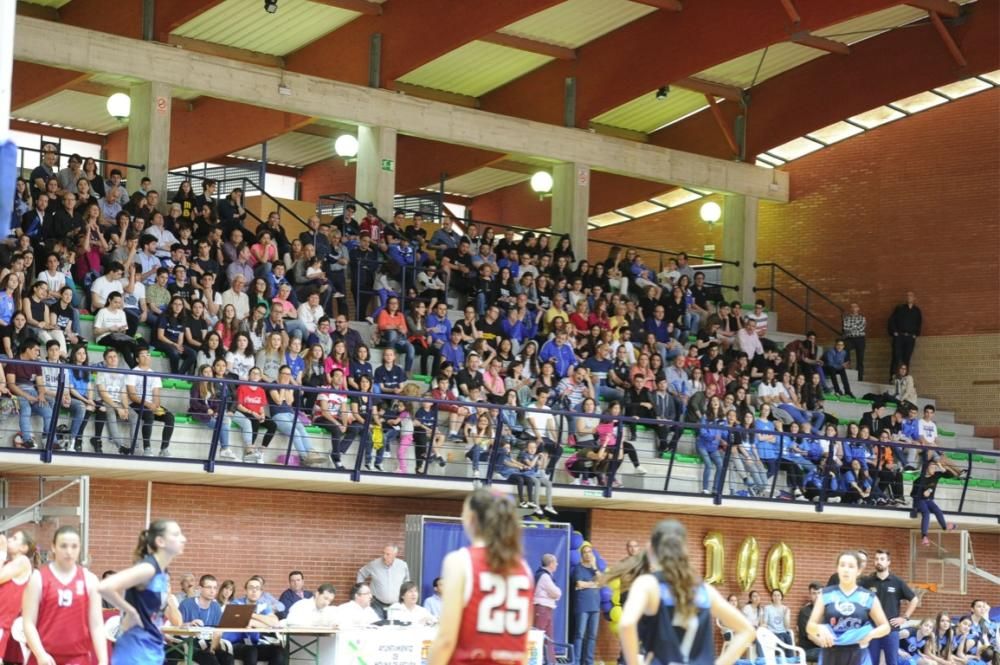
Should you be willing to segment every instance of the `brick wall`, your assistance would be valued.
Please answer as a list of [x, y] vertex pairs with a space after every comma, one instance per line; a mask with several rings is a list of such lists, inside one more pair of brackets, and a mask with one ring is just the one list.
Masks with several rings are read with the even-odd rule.
[[[252, 573], [265, 576], [268, 590], [276, 594], [284, 589], [287, 572], [293, 568], [303, 569], [310, 587], [331, 580], [343, 594], [349, 587], [358, 568], [377, 555], [384, 543], [404, 543], [404, 517], [408, 514], [457, 515], [461, 506], [455, 501], [230, 488], [153, 483], [151, 516], [177, 518], [189, 540], [185, 553], [173, 567], [175, 572], [211, 573], [222, 579], [234, 579], [240, 586]], [[761, 549], [761, 566], [754, 589], [764, 590], [764, 558], [770, 546], [784, 539], [796, 556], [796, 582], [787, 602], [796, 610], [805, 599], [805, 586], [814, 578], [824, 582], [833, 570], [836, 547], [885, 548], [893, 552], [896, 571], [908, 571], [908, 530], [767, 521], [765, 507], [760, 518], [746, 519], [717, 516], [677, 516], [689, 529], [692, 563], [700, 572], [704, 568], [702, 540], [708, 530], [722, 531], [727, 546], [724, 592], [736, 592], [734, 554], [744, 536], [755, 535]], [[99, 574], [106, 569], [119, 569], [129, 564], [136, 536], [145, 522], [147, 485], [143, 482], [94, 479], [90, 498], [91, 568]], [[605, 559], [612, 562], [624, 555], [624, 543], [631, 538], [645, 539], [657, 520], [670, 516], [664, 513], [594, 510], [591, 514], [591, 534], [586, 534]], [[974, 597], [996, 598], [996, 588], [970, 574], [970, 595], [930, 594], [920, 616], [944, 609], [962, 611]], [[1000, 535], [975, 533], [973, 540], [977, 565], [995, 574], [1000, 572]], [[12, 505], [23, 505], [37, 498], [37, 479], [13, 476], [10, 491]], [[605, 623], [601, 626], [600, 654], [609, 659], [616, 653]]]
[[[915, 291], [924, 316], [924, 338], [918, 342], [914, 363], [919, 387], [982, 425], [1000, 425], [1000, 402], [994, 397], [999, 376], [995, 333], [1000, 329], [1000, 262], [996, 261], [1000, 240], [1000, 126], [994, 121], [1000, 111], [1000, 90], [994, 89], [925, 111], [846, 140], [795, 161], [784, 167], [791, 174], [792, 200], [789, 204], [761, 203], [759, 217], [758, 261], [776, 261], [844, 306], [856, 300], [868, 318], [875, 373], [870, 376], [884, 380], [886, 323], [893, 306], [903, 301], [906, 290]], [[722, 256], [722, 225], [709, 226], [698, 220], [699, 201], [640, 221], [591, 232], [591, 238], [701, 253], [705, 244], [714, 244]], [[785, 332], [804, 332], [803, 316], [778, 300], [776, 306]], [[590, 258], [603, 260], [608, 248], [591, 243]], [[767, 286], [767, 272], [758, 270], [758, 286]], [[828, 320], [838, 322], [833, 309], [827, 308]]]

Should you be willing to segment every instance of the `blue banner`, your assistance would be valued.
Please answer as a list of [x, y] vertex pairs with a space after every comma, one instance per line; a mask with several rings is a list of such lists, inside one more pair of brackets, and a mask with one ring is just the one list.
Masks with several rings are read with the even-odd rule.
[[[569, 528], [547, 528], [542, 524], [526, 522], [522, 531], [524, 557], [532, 571], [538, 568], [543, 554], [550, 553], [558, 557], [559, 565], [553, 577], [556, 584], [563, 592], [562, 598], [557, 605], [554, 615], [554, 636], [556, 642], [567, 643], [569, 590], [569, 564], [568, 560], [570, 533]], [[433, 580], [441, 575], [441, 565], [445, 556], [450, 552], [470, 544], [459, 522], [439, 522], [428, 520], [423, 524], [422, 544], [423, 549], [421, 578], [422, 584], [421, 597], [425, 598], [433, 594]]]
[[[18, 176], [17, 165], [17, 146], [10, 140], [0, 143], [0, 241], [5, 239], [11, 234], [14, 198], [16, 189], [16, 181]], [[17, 220], [18, 225], [21, 220]]]

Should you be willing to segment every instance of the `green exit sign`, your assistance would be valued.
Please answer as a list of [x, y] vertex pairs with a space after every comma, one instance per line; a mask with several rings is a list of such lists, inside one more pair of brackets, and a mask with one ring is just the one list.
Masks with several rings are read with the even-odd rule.
[[381, 159], [381, 170], [388, 172], [394, 172], [394, 160], [388, 159]]

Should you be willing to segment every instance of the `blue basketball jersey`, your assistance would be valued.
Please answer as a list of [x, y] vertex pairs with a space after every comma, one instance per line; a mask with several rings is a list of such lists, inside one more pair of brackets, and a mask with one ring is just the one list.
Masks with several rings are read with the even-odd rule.
[[851, 594], [846, 594], [837, 586], [830, 586], [823, 589], [820, 601], [824, 609], [824, 622], [834, 635], [834, 647], [821, 650], [820, 665], [870, 665], [869, 650], [859, 648], [859, 642], [874, 629], [870, 616], [870, 611], [875, 599], [875, 594], [858, 586]]
[[649, 665], [670, 665], [678, 663], [689, 665], [713, 665], [715, 658], [709, 595], [706, 587], [703, 583], [696, 589], [693, 601], [695, 611], [685, 623], [675, 616], [675, 600], [669, 584], [664, 578], [661, 571], [655, 575], [659, 582], [660, 594], [660, 607], [651, 624], [640, 635], [645, 653], [654, 655]]
[[142, 624], [132, 627], [118, 639], [112, 654], [112, 665], [161, 665], [164, 658], [163, 638], [160, 628], [164, 620], [163, 615], [170, 589], [169, 575], [161, 569], [154, 556], [148, 555], [141, 562], [151, 564], [155, 571], [154, 576], [144, 588], [133, 587], [126, 590], [125, 600], [137, 610]]
[[912, 635], [908, 636], [904, 645], [903, 645], [906, 652], [911, 656], [916, 656], [923, 652], [923, 650], [927, 642], [927, 638], [921, 637], [917, 632]]

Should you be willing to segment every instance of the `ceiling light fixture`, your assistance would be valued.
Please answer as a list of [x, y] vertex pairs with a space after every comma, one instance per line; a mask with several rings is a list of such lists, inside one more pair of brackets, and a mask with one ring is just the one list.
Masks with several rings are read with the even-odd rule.
[[336, 139], [334, 145], [335, 153], [345, 161], [345, 165], [355, 160], [359, 151], [359, 145], [358, 140], [355, 136], [348, 134], [343, 134]]
[[722, 215], [722, 209], [720, 205], [712, 200], [703, 204], [700, 209], [700, 216], [703, 221], [709, 224], [713, 224], [719, 221]]
[[656, 99], [660, 101], [665, 100], [668, 96], [670, 92], [670, 85], [666, 85], [659, 88], [656, 92]]
[[115, 93], [108, 98], [106, 105], [107, 110], [109, 114], [122, 122], [128, 119], [130, 113], [131, 101], [129, 95], [122, 93]]
[[539, 195], [540, 199], [550, 195], [554, 184], [552, 175], [545, 171], [538, 171], [531, 176], [530, 182], [530, 186], [533, 191]]
[[264, 8], [266, 12], [270, 14], [276, 14], [278, 6], [278, 0], [264, 0]]

